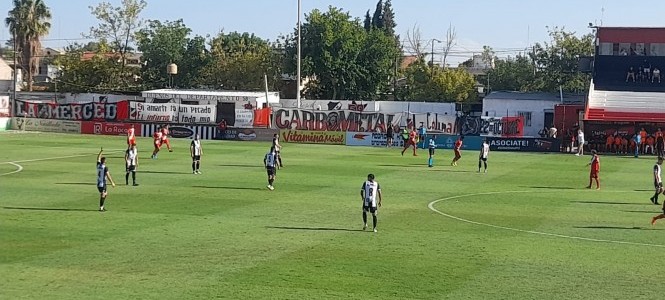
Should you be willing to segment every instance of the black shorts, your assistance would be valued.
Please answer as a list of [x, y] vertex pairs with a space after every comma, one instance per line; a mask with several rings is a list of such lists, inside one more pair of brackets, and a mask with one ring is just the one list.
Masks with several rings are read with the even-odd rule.
[[658, 182], [654, 181], [654, 187], [655, 189], [659, 189], [663, 187], [662, 182]]
[[130, 166], [126, 166], [126, 172], [132, 172], [136, 170], [136, 165], [128, 165]]
[[372, 213], [376, 213], [378, 210], [379, 209], [375, 206], [367, 205], [363, 205], [363, 211]]
[[485, 162], [487, 161], [487, 158], [481, 157], [479, 157], [479, 160]]
[[201, 156], [199, 155], [195, 155], [192, 157], [193, 161], [199, 161]]
[[429, 148], [429, 155], [432, 156], [433, 156], [435, 152], [435, 148]]
[[268, 176], [275, 176], [276, 174], [276, 168], [274, 167], [267, 167], [266, 169]]
[[101, 186], [97, 186], [99, 193], [105, 193], [107, 189], [106, 186], [106, 184], [104, 184], [104, 185], [100, 187]]

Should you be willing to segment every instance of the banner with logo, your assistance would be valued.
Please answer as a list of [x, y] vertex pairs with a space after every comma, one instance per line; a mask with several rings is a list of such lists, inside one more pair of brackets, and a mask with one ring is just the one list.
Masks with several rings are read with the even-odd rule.
[[65, 120], [88, 121], [92, 120], [101, 121], [116, 121], [126, 119], [127, 109], [127, 101], [122, 101], [114, 103], [100, 103], [96, 102], [84, 103], [71, 103], [67, 104], [47, 103], [30, 102], [26, 101], [16, 100], [16, 104], [14, 110], [16, 117]]
[[129, 116], [130, 120], [158, 122], [172, 123], [189, 124], [212, 124], [216, 123], [216, 105], [190, 105], [171, 103], [154, 103], [130, 102], [130, 109]]
[[439, 133], [450, 134], [458, 134], [457, 117], [452, 115], [433, 113], [424, 113], [414, 114], [410, 113], [406, 115], [408, 116], [402, 118], [402, 125], [411, 128], [418, 128], [422, 125], [429, 131], [434, 131]]
[[250, 141], [272, 141], [274, 134], [279, 134], [279, 130], [262, 128], [228, 128], [224, 129], [218, 128], [216, 139], [225, 140]]
[[81, 134], [81, 122], [77, 121], [55, 120], [44, 119], [28, 118], [24, 118], [14, 117], [11, 121], [12, 129], [17, 130], [34, 131], [49, 132], [64, 133], [68, 133]]
[[319, 144], [344, 145], [346, 144], [346, 132], [326, 131], [314, 131], [292, 130], [280, 130], [280, 141], [288, 143], [296, 143]]
[[141, 124], [124, 123], [110, 122], [105, 122], [83, 121], [81, 124], [81, 133], [84, 134], [109, 135], [126, 135], [131, 126], [134, 125], [135, 131], [135, 136], [141, 136]]
[[[216, 138], [217, 128], [213, 126], [182, 125], [176, 126], [170, 126], [169, 130], [170, 132], [170, 136], [174, 138], [193, 138], [195, 134], [199, 134], [200, 139], [207, 140], [211, 140]], [[146, 137], [152, 137], [152, 136], [160, 125], [156, 124], [147, 124], [143, 123], [145, 124], [141, 124], [141, 136]]]
[[253, 110], [245, 109], [236, 109], [235, 112], [235, 122], [233, 126], [239, 128], [251, 128], [253, 127], [254, 119], [254, 114]]
[[487, 139], [489, 143], [491, 151], [511, 151], [534, 152], [559, 152], [561, 143], [560, 139], [534, 138], [512, 138], [492, 137], [488, 137]]
[[273, 118], [274, 126], [279, 129], [304, 131], [332, 131], [377, 132], [385, 132], [388, 125], [399, 126], [403, 114], [387, 114], [378, 112], [370, 113], [346, 110], [328, 111], [310, 110], [294, 108], [279, 108], [274, 111]]
[[523, 129], [524, 125], [522, 117], [471, 117], [467, 116], [465, 117], [461, 117], [458, 122], [460, 129], [460, 133], [466, 136], [477, 135], [486, 136], [509, 137], [519, 137], [523, 136], [524, 131]]
[[[367, 146], [382, 147], [386, 147], [387, 143], [387, 135], [384, 133], [353, 132], [352, 132], [346, 132], [346, 146]], [[403, 147], [404, 141], [399, 134], [393, 134], [393, 141], [391, 146], [396, 147]]]
[[[437, 134], [437, 135], [428, 135], [425, 142], [425, 146], [429, 143], [429, 139], [433, 136], [438, 149], [454, 149], [455, 143], [459, 137], [458, 135]], [[462, 145], [462, 150], [480, 150], [482, 143], [483, 138], [478, 136], [465, 136]]]

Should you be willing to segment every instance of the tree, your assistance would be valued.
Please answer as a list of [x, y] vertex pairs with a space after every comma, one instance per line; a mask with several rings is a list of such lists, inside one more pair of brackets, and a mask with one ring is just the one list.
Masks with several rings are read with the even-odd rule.
[[121, 67], [121, 71], [116, 80], [120, 82], [126, 81], [128, 77], [125, 69], [127, 58], [127, 54], [135, 40], [135, 33], [142, 25], [142, 21], [140, 18], [140, 14], [147, 5], [146, 0], [121, 0], [121, 6], [117, 7], [112, 6], [109, 2], [101, 2], [95, 7], [90, 6], [91, 12], [101, 22], [95, 27], [91, 27], [88, 37], [95, 38], [109, 45], [113, 51], [119, 53]]
[[533, 63], [528, 56], [520, 55], [503, 59], [495, 59], [495, 68], [487, 70], [488, 82], [492, 90], [517, 91], [525, 92], [539, 90], [536, 86], [532, 85], [536, 82], [534, 72]]
[[383, 29], [384, 27], [383, 14], [383, 0], [379, 0], [377, 3], [372, 20], [372, 27], [378, 28], [379, 29]]
[[392, 6], [391, 0], [386, 0], [386, 1], [383, 6], [382, 20], [383, 22], [383, 29], [388, 35], [397, 37], [397, 41], [399, 42], [399, 38], [398, 37], [395, 33], [395, 29], [397, 25], [395, 21], [395, 15]]
[[447, 58], [451, 50], [456, 44], [456, 32], [455, 28], [451, 25], [450, 25], [446, 33], [446, 40], [444, 41], [443, 56], [443, 66], [446, 67]]
[[[179, 67], [185, 56], [189, 40], [188, 39], [191, 29], [186, 27], [182, 19], [174, 21], [167, 21], [163, 22], [155, 20], [149, 21], [147, 26], [136, 33], [137, 49], [143, 53], [143, 60], [147, 63], [142, 67], [141, 76], [146, 87], [151, 88], [161, 87], [168, 82], [168, 75], [166, 71], [167, 64], [176, 63]], [[180, 86], [181, 74], [175, 77], [176, 86]]]
[[19, 60], [22, 69], [26, 71], [28, 87], [29, 92], [33, 90], [33, 76], [38, 73], [39, 57], [39, 53], [41, 49], [40, 38], [48, 34], [51, 25], [49, 22], [51, 14], [49, 9], [42, 0], [13, 0], [13, 8], [9, 11], [8, 16], [5, 20], [5, 24], [15, 36], [16, 46], [18, 52], [20, 53]]
[[182, 61], [178, 64], [180, 73], [176, 78], [176, 83], [180, 86], [186, 88], [198, 88], [203, 85], [204, 81], [202, 73], [205, 67], [211, 60], [210, 54], [206, 47], [206, 39], [201, 36], [196, 36], [188, 40], [186, 48]]
[[113, 78], [116, 78], [121, 71], [120, 65], [112, 52], [109, 51], [109, 47], [102, 42], [99, 46], [99, 51], [92, 56], [83, 54], [87, 53], [82, 45], [74, 46], [76, 45], [69, 46], [65, 55], [58, 56], [54, 63], [60, 67], [61, 73], [58, 79], [58, 90], [75, 93], [86, 92], [96, 92], [127, 91], [125, 87], [119, 87]]
[[264, 90], [264, 74], [268, 76], [269, 82], [269, 86], [275, 84], [279, 77], [279, 69], [275, 59], [271, 45], [266, 41], [252, 34], [244, 33], [232, 32], [228, 34], [221, 33], [213, 39], [210, 44], [211, 48], [211, 57], [209, 62], [201, 71], [201, 79], [203, 84], [214, 88], [221, 88], [235, 90]]
[[420, 59], [424, 59], [426, 52], [422, 43], [422, 38], [420, 30], [418, 26], [414, 24], [414, 26], [411, 30], [407, 31], [407, 35], [406, 39], [409, 46], [407, 51], [412, 55], [416, 56]]
[[368, 31], [371, 29], [372, 25], [372, 20], [370, 14], [370, 10], [367, 10], [366, 15], [365, 13], [364, 24], [364, 28], [367, 32]]
[[407, 84], [398, 92], [401, 99], [409, 101], [409, 100], [442, 102], [469, 102], [475, 100], [475, 80], [471, 74], [463, 69], [455, 69], [443, 68], [438, 66], [428, 67], [424, 60], [420, 59], [415, 63], [408, 67], [406, 72]]

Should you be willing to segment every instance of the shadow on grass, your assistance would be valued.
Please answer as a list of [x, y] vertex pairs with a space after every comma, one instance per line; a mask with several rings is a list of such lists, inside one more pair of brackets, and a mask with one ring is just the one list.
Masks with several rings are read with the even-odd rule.
[[657, 214], [661, 211], [660, 210], [656, 211], [646, 211], [630, 210], [622, 210], [622, 212], [633, 213], [644, 213], [653, 214]]
[[149, 171], [139, 170], [138, 173], [142, 173], [157, 174], [193, 174], [190, 172], [183, 172], [165, 171]]
[[653, 192], [656, 190], [654, 189], [648, 189], [650, 190], [642, 189], [636, 189], [633, 191], [638, 192]]
[[425, 163], [414, 163], [410, 164], [382, 164], [376, 166], [383, 167], [427, 167], [427, 164]]
[[216, 166], [225, 167], [233, 167], [250, 168], [264, 168], [264, 166], [262, 165], [250, 165], [232, 164], [220, 164]]
[[61, 185], [96, 185], [95, 183], [79, 182], [59, 182], [54, 184]]
[[273, 229], [295, 230], [317, 231], [335, 231], [356, 232], [361, 232], [364, 230], [358, 229], [334, 228], [322, 227], [300, 227], [278, 226], [266, 226], [266, 228]]
[[623, 230], [663, 230], [661, 229], [650, 228], [640, 227], [632, 227], [612, 226], [573, 226], [573, 228], [584, 229], [602, 229]]
[[433, 168], [435, 169], [430, 169], [430, 171], [439, 172], [444, 172], [461, 173], [478, 173], [477, 171], [465, 170], [446, 169], [439, 169]]
[[267, 188], [249, 187], [237, 187], [219, 186], [193, 186], [191, 187], [198, 188], [216, 189], [220, 189], [239, 190], [267, 190]]
[[577, 188], [569, 187], [551, 186], [523, 186], [521, 187], [536, 189], [544, 189], [563, 190], [573, 190]]
[[66, 208], [48, 208], [28, 207], [3, 207], [3, 209], [18, 210], [23, 210], [44, 211], [93, 211], [95, 212], [99, 210], [95, 209], [86, 209]]
[[619, 202], [614, 202], [594, 201], [571, 201], [571, 203], [591, 204], [598, 204], [617, 205], [652, 205], [654, 204], [644, 203], [639, 203]]

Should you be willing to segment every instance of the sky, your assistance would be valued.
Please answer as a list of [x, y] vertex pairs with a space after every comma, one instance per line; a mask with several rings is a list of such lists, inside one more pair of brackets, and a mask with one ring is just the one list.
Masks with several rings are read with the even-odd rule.
[[[490, 45], [500, 57], [517, 54], [536, 42], [548, 41], [547, 27], [563, 27], [580, 35], [591, 32], [588, 23], [606, 26], [634, 26], [665, 27], [665, 20], [659, 22], [665, 9], [665, 1], [643, 0], [638, 2], [614, 0], [472, 0], [468, 1], [436, 0], [391, 0], [396, 17], [397, 31], [404, 40], [407, 32], [415, 27], [419, 28], [422, 38], [431, 50], [429, 42], [433, 39], [445, 40], [446, 32], [450, 26], [455, 28], [457, 38], [449, 62], [453, 64], [463, 61], [482, 51], [482, 45]], [[262, 38], [274, 41], [281, 35], [292, 33], [297, 22], [297, 0], [147, 0], [148, 4], [142, 15], [142, 19], [174, 20], [181, 19], [198, 35], [215, 35], [221, 30], [253, 33]], [[85, 43], [81, 33], [87, 33], [97, 22], [90, 12], [89, 6], [96, 6], [101, 0], [43, 0], [51, 10], [53, 18], [50, 34], [44, 38], [43, 46], [61, 48], [74, 42]], [[314, 9], [326, 10], [331, 5], [340, 8], [361, 20], [368, 9], [374, 10], [377, 0], [301, 0], [303, 16]], [[5, 0], [0, 3], [0, 13], [11, 10], [11, 1]], [[6, 26], [0, 30], [0, 39], [3, 43], [11, 36]], [[444, 44], [436, 43], [434, 52], [440, 52]], [[119, 5], [121, 0], [106, 0], [114, 5]], [[441, 62], [441, 56], [435, 56], [435, 60]]]

